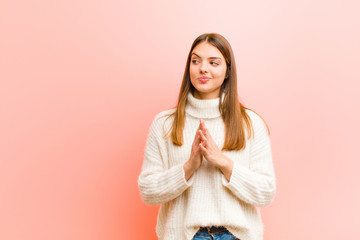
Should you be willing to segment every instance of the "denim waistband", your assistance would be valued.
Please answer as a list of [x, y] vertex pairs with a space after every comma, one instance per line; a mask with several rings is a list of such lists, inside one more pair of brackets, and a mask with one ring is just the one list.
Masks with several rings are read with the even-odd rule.
[[212, 234], [217, 234], [229, 231], [224, 227], [222, 226], [213, 226], [211, 227], [200, 227], [199, 232], [202, 232]]

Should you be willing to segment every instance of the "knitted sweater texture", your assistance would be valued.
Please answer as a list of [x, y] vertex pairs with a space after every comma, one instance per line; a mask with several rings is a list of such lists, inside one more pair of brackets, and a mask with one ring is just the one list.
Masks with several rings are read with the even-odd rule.
[[207, 128], [220, 149], [224, 146], [225, 127], [219, 111], [219, 99], [201, 100], [195, 98], [189, 93], [185, 110], [186, 114], [185, 125], [183, 133], [183, 146], [175, 146], [170, 139], [164, 137], [171, 126], [173, 118], [168, 116], [173, 113], [174, 109], [163, 111], [156, 116], [151, 125], [145, 148], [143, 167], [138, 179], [138, 184], [142, 198], [148, 205], [161, 205], [158, 215], [156, 232], [160, 240], [191, 240], [201, 226], [225, 226], [233, 235], [242, 240], [263, 240], [263, 226], [259, 208], [271, 203], [275, 195], [276, 187], [270, 140], [266, 127], [262, 119], [254, 111], [246, 110], [252, 121], [254, 132], [254, 136], [247, 140], [245, 149], [237, 151], [224, 151], [222, 152], [234, 162], [231, 178], [227, 181], [222, 172], [204, 159], [199, 169], [186, 181], [183, 165], [189, 159], [194, 138], [199, 125], [199, 120], [203, 119]]

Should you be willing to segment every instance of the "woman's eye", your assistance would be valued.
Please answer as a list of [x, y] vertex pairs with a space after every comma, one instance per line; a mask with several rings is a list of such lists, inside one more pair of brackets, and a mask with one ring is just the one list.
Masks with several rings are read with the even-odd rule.
[[211, 62], [211, 64], [216, 66], [219, 65], [217, 62]]
[[196, 64], [197, 63], [200, 61], [196, 60], [192, 60], [192, 63]]

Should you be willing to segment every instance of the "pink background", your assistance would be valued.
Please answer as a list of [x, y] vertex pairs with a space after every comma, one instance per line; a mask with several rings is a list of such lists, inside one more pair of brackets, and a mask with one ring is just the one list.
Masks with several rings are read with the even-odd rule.
[[341, 239], [359, 239], [360, 165], [359, 143], [360, 35], [359, 1], [315, 1], [311, 0], [237, 1], [190, 0], [182, 1], [117, 1], [111, 0], [31, 1], [1, 0], [0, 8], [0, 240], [34, 240], [157, 239], [154, 232], [158, 206], [148, 206], [141, 201], [137, 185], [147, 133], [153, 117], [160, 111], [175, 105], [190, 45], [197, 36], [205, 32], [218, 32], [227, 38], [233, 47], [238, 67], [239, 93], [244, 104], [262, 115], [270, 127], [278, 190], [274, 202], [269, 206], [262, 209], [266, 240]]

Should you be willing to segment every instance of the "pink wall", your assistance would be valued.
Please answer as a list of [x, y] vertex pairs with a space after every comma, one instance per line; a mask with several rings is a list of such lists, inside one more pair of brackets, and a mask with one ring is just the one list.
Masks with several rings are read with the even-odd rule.
[[233, 46], [238, 68], [240, 96], [245, 105], [261, 113], [270, 127], [278, 189], [274, 203], [262, 210], [266, 240], [341, 239], [359, 239], [360, 192], [359, 115], [359, 88], [360, 22], [358, 1], [284, 1], [215, 1], [211, 0], [161, 1], [103, 1], [97, 0], [47, 1], [43, 0], [31, 1], [1, 0], [0, 8], [0, 240], [39, 240], [156, 239], [154, 232], [157, 208], [146, 206], [140, 199], [137, 184], [137, 177], [140, 171], [145, 141], [150, 124], [155, 114], [175, 104], [189, 48], [195, 37], [205, 32], [217, 32], [225, 36]]

